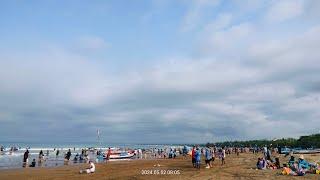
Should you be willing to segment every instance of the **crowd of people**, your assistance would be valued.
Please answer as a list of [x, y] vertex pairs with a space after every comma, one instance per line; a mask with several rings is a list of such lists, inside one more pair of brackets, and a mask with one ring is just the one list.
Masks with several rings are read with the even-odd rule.
[[[261, 148], [249, 148], [227, 147], [215, 147], [205, 146], [207, 147], [193, 146], [191, 150], [185, 146], [182, 148], [153, 148], [148, 150], [142, 149], [137, 149], [133, 151], [136, 159], [142, 159], [148, 152], [151, 154], [151, 158], [163, 158], [174, 159], [181, 155], [184, 160], [190, 155], [192, 160], [192, 166], [197, 169], [201, 169], [202, 166], [208, 169], [213, 167], [213, 163], [216, 159], [221, 161], [220, 165], [223, 166], [226, 164], [226, 156], [233, 153], [238, 156], [242, 153], [247, 153], [251, 152], [254, 154], [261, 154], [256, 163], [256, 170], [277, 169], [282, 169], [282, 175], [288, 175], [301, 176], [309, 173], [320, 174], [320, 164], [308, 162], [302, 154], [298, 158], [291, 152], [283, 157], [289, 156], [288, 161], [281, 165], [280, 160], [280, 154], [278, 149], [266, 146]], [[89, 168], [80, 171], [80, 173], [91, 173], [95, 172], [95, 166], [93, 161], [88, 158], [89, 149], [82, 149], [80, 154], [76, 153], [73, 158], [73, 162], [89, 162]], [[36, 159], [33, 159], [29, 166], [29, 163], [28, 165], [29, 151], [28, 149], [24, 152], [23, 161], [24, 167], [36, 167]], [[96, 152], [97, 157], [103, 155], [103, 160], [108, 161], [112, 150], [110, 148], [104, 153], [98, 150]], [[49, 152], [47, 149], [46, 155], [41, 149], [38, 158], [38, 163], [39, 165], [46, 160], [45, 156], [49, 156]], [[71, 149], [69, 149], [64, 155], [64, 161], [69, 162], [72, 156]], [[56, 158], [60, 155], [58, 148], [55, 152]], [[205, 165], [200, 164], [203, 157], [204, 158]]]
[[[257, 152], [262, 151], [263, 157], [259, 157], [257, 162], [256, 165], [257, 169], [263, 170], [266, 169], [279, 169], [280, 167], [280, 161], [279, 157], [273, 157], [271, 153], [276, 151], [274, 149], [270, 147], [265, 146], [261, 149], [257, 150]], [[277, 152], [276, 154], [278, 154]]]
[[153, 148], [150, 150], [142, 149], [141, 152], [141, 156], [145, 155], [144, 159], [148, 158], [148, 154], [152, 156], [149, 158], [160, 158], [164, 159], [169, 158], [169, 159], [173, 158], [173, 159], [177, 157], [177, 156], [182, 154], [182, 150], [177, 148], [167, 147], [163, 148]]
[[[17, 146], [13, 146], [9, 147], [9, 151], [8, 149], [9, 154], [11, 154], [21, 149], [21, 147]], [[1, 145], [0, 146], [0, 155], [4, 153], [6, 150], [5, 146]]]
[[293, 154], [291, 154], [288, 162], [284, 164], [282, 165], [284, 165], [283, 169], [282, 174], [286, 175], [301, 176], [302, 176], [308, 173], [313, 174], [320, 174], [320, 164], [315, 163], [311, 163], [306, 160], [305, 161], [304, 155], [300, 155], [297, 161], [295, 157]]
[[[282, 170], [282, 174], [285, 175], [302, 176], [308, 173], [316, 174], [320, 174], [320, 164], [316, 163], [311, 163], [306, 160], [305, 161], [304, 155], [301, 154], [298, 159], [297, 161], [295, 156], [292, 151], [284, 156], [285, 157], [290, 156], [287, 162], [283, 164], [282, 168], [280, 163], [279, 152], [281, 152], [277, 149], [274, 149], [270, 147], [264, 146], [262, 150], [263, 157], [259, 157], [257, 162], [256, 164], [256, 168], [260, 170], [273, 169], [279, 169], [283, 168]], [[277, 157], [275, 157], [271, 154], [275, 153]]]
[[[83, 162], [87, 161], [89, 163], [89, 167], [84, 170], [80, 170], [80, 173], [94, 173], [95, 171], [95, 163], [94, 165], [93, 161], [89, 160], [88, 155], [88, 150], [86, 149], [82, 149], [81, 154], [77, 153], [74, 157], [73, 161], [76, 162]], [[28, 164], [29, 156], [30, 158], [30, 153], [28, 149], [25, 150], [23, 157], [23, 167], [36, 167], [36, 159], [34, 158], [30, 164]], [[46, 161], [44, 152], [41, 149], [38, 156], [38, 165], [41, 166], [41, 163], [45, 161]], [[70, 161], [71, 155], [72, 157], [71, 149], [68, 149], [64, 156], [64, 160], [65, 164]], [[60, 151], [55, 149], [54, 151], [56, 152], [56, 158], [58, 158], [59, 154]], [[47, 150], [46, 155], [47, 156], [49, 156], [49, 150]]]
[[[221, 161], [221, 165], [225, 165], [226, 151], [227, 153], [226, 148], [219, 148], [206, 146], [205, 148], [201, 148], [198, 146], [193, 146], [191, 153], [192, 160], [192, 164], [194, 168], [200, 169], [201, 165], [201, 158], [202, 154], [205, 158], [206, 169], [212, 168], [212, 164], [214, 160], [215, 162], [215, 157], [218, 157]], [[228, 152], [229, 154], [229, 149]]]
[[[28, 164], [30, 155], [29, 149], [27, 148], [23, 155], [23, 167], [35, 167], [36, 165], [36, 160], [34, 157], [30, 164]], [[48, 149], [45, 154], [42, 149], [41, 151], [40, 149], [38, 156], [38, 166], [41, 166], [43, 162], [45, 162], [49, 157], [50, 152]], [[74, 158], [74, 163], [79, 161], [80, 162], [87, 160], [87, 156], [88, 156], [87, 150], [82, 149], [82, 152], [80, 156], [77, 152], [77, 154]], [[71, 149], [67, 149], [69, 150], [64, 154], [64, 164], [67, 164], [72, 156]], [[56, 159], [58, 158], [60, 153], [59, 149], [54, 149]]]

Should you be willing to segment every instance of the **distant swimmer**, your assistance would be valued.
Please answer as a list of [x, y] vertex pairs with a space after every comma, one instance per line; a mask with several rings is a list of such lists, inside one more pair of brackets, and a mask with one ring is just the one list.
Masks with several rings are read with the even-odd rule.
[[59, 155], [59, 149], [57, 149], [56, 154], [56, 159]]
[[69, 161], [71, 156], [71, 150], [69, 149], [65, 157], [66, 158], [64, 159]]
[[74, 158], [73, 161], [76, 162], [77, 162], [79, 158], [79, 154], [77, 153]]

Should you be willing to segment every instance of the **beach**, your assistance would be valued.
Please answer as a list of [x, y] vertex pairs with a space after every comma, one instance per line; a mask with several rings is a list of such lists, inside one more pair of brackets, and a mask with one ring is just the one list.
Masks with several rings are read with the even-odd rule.
[[[302, 177], [297, 177], [281, 175], [281, 169], [275, 170], [255, 170], [255, 166], [257, 158], [262, 156], [262, 154], [242, 153], [238, 156], [233, 154], [227, 156], [225, 165], [221, 166], [221, 161], [217, 158], [213, 164], [213, 168], [205, 169], [204, 159], [202, 158], [200, 171], [192, 167], [192, 166], [190, 157], [184, 158], [181, 156], [175, 159], [158, 159], [118, 161], [96, 164], [96, 172], [91, 174], [79, 174], [79, 170], [85, 168], [89, 164], [83, 164], [55, 167], [43, 167], [18, 169], [0, 170], [0, 180], [15, 179], [85, 179], [281, 179], [320, 179], [320, 175], [314, 174], [308, 174]], [[320, 154], [311, 154], [304, 157], [311, 162], [318, 161], [320, 158]], [[280, 159], [281, 164], [287, 162], [288, 157], [284, 158], [281, 154]]]

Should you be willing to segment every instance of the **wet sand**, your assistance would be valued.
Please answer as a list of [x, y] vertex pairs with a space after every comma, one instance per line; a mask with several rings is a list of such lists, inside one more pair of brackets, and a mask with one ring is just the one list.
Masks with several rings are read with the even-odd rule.
[[[174, 159], [137, 160], [113, 162], [109, 162], [108, 164], [96, 164], [96, 172], [92, 174], [79, 174], [79, 170], [85, 168], [86, 164], [48, 168], [28, 168], [22, 169], [0, 170], [0, 180], [13, 179], [28, 179], [32, 180], [37, 179], [94, 179], [169, 179], [281, 179], [320, 179], [320, 175], [312, 174], [308, 174], [302, 177], [285, 176], [280, 174], [282, 170], [255, 170], [256, 159], [262, 154], [254, 155], [249, 153], [247, 154], [240, 154], [240, 156], [232, 155], [227, 156], [226, 161], [226, 165], [220, 166], [221, 161], [216, 159], [213, 164], [214, 167], [210, 169], [205, 169], [204, 161], [202, 157], [202, 165], [200, 170], [194, 169], [192, 166], [190, 157], [185, 159], [181, 157]], [[320, 154], [314, 155], [305, 155], [305, 158], [311, 162], [320, 160]], [[281, 164], [289, 159], [281, 156]]]

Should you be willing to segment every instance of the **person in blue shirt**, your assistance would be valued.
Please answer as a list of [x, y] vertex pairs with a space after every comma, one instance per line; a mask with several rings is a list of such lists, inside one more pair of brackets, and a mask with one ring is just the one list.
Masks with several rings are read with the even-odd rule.
[[183, 150], [182, 148], [183, 154], [184, 159], [185, 158], [188, 152], [187, 148], [184, 144]]
[[195, 153], [196, 167], [196, 168], [200, 169], [201, 154], [201, 152], [199, 148], [197, 148]]
[[305, 160], [303, 155], [300, 155], [298, 162], [298, 168], [301, 169], [309, 169], [310, 167], [309, 163]]

